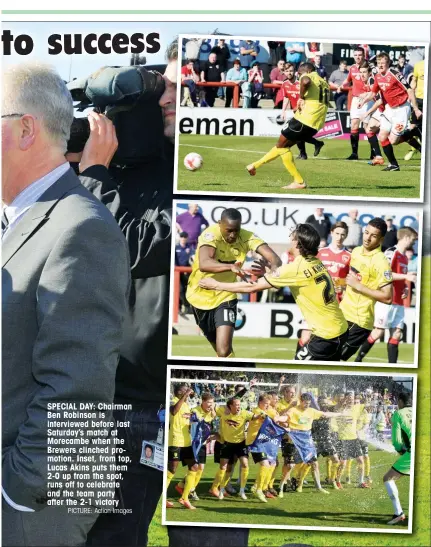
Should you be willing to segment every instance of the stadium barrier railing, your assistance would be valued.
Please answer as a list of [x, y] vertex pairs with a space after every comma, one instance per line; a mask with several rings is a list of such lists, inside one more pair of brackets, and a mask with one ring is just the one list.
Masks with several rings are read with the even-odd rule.
[[[180, 273], [192, 273], [192, 267], [180, 266], [175, 266], [174, 271], [174, 280], [173, 303], [173, 322], [174, 324], [178, 323], [178, 320], [180, 308]], [[257, 302], [257, 293], [251, 293], [249, 302]], [[249, 274], [250, 274], [253, 280], [258, 279], [252, 273], [251, 271], [245, 269], [244, 271]]]
[[[197, 82], [196, 85], [198, 88], [213, 87], [229, 87], [233, 88], [233, 93], [232, 108], [239, 108], [240, 92], [241, 84], [233, 82], [228, 82]], [[281, 84], [265, 83], [263, 85], [264, 89], [272, 89], [277, 90], [281, 88]], [[352, 98], [352, 91], [349, 89], [348, 94], [347, 110], [350, 111], [350, 109]], [[186, 84], [182, 83], [182, 87], [187, 87]]]

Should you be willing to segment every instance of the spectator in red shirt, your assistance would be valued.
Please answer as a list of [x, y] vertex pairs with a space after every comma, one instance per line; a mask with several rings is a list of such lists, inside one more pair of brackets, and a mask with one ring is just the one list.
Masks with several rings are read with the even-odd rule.
[[188, 63], [181, 68], [181, 82], [187, 87], [184, 87], [184, 96], [180, 106], [189, 106], [193, 107], [197, 104], [196, 89], [196, 84], [199, 80], [199, 76], [194, 69], [194, 65], [193, 61], [188, 61]]

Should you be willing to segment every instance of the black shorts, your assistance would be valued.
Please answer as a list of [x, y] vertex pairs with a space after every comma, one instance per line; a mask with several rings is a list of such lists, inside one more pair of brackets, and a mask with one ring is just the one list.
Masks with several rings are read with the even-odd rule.
[[229, 460], [230, 464], [232, 459], [234, 461], [236, 455], [237, 458], [244, 457], [248, 457], [248, 448], [245, 443], [245, 441], [238, 443], [232, 443], [226, 442], [221, 448], [220, 454], [220, 458]]
[[348, 322], [348, 334], [347, 339], [344, 344], [341, 353], [341, 360], [346, 361], [356, 353], [361, 346], [367, 339], [371, 332], [371, 330], [366, 329], [352, 322]]
[[310, 138], [314, 136], [318, 131], [316, 129], [306, 125], [301, 122], [295, 118], [291, 118], [288, 122], [286, 126], [282, 129], [281, 133], [284, 137], [290, 141], [297, 142], [305, 140]]
[[[422, 127], [423, 115], [418, 119], [415, 114], [414, 110], [412, 110], [411, 119], [411, 123], [418, 126]], [[419, 98], [416, 99], [419, 110], [421, 110], [422, 113], [423, 111], [423, 99], [418, 99]]]
[[331, 456], [337, 454], [337, 449], [335, 445], [330, 437], [324, 439], [318, 439], [320, 438], [315, 439], [316, 448], [318, 456], [326, 457]]
[[287, 464], [293, 464], [297, 462], [299, 455], [299, 454], [294, 444], [290, 442], [283, 440], [282, 443], [282, 455], [284, 459], [284, 463]]
[[168, 449], [168, 461], [181, 461], [183, 465], [188, 465], [184, 462], [190, 463], [190, 460], [194, 461], [194, 456], [192, 446], [187, 447], [183, 447], [169, 446]]
[[363, 456], [368, 456], [369, 452], [368, 442], [367, 444], [367, 442], [363, 440], [359, 440]]
[[228, 302], [224, 302], [216, 308], [209, 310], [201, 310], [192, 306], [192, 308], [195, 318], [197, 324], [209, 342], [214, 343], [216, 342], [216, 330], [218, 327], [226, 325], [234, 328], [235, 326], [237, 314], [237, 298]]
[[268, 459], [268, 457], [266, 453], [262, 452], [250, 452], [251, 455], [255, 464], [257, 464], [263, 461]]
[[344, 460], [355, 459], [363, 455], [361, 445], [358, 439], [352, 440], [340, 440], [340, 447], [341, 449], [339, 455], [340, 459]]
[[295, 360], [329, 361], [340, 361], [342, 349], [348, 338], [348, 331], [339, 336], [331, 339], [325, 339], [312, 334], [308, 343], [300, 349], [295, 356]]

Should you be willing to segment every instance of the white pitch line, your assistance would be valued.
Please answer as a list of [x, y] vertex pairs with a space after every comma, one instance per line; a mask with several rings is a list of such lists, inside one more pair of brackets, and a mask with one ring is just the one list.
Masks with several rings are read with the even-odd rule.
[[[263, 151], [251, 150], [237, 149], [217, 147], [209, 146], [188, 144], [180, 143], [180, 146], [184, 146], [188, 147], [197, 148], [210, 149], [224, 151], [241, 152], [245, 153], [262, 154], [266, 154], [269, 150]], [[307, 159], [316, 160], [325, 160], [348, 161], [338, 158], [340, 159], [321, 156], [320, 155], [317, 157], [310, 157]], [[353, 160], [358, 163], [367, 164], [367, 160]], [[412, 169], [421, 169], [421, 166], [410, 165], [409, 167]]]

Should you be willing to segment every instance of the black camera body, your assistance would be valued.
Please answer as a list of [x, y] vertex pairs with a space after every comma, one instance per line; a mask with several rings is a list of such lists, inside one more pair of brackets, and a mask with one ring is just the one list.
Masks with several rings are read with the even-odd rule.
[[[104, 67], [87, 78], [70, 82], [67, 86], [74, 101], [78, 101], [77, 110], [82, 111], [89, 107], [93, 107], [97, 111], [103, 113], [114, 122], [119, 145], [111, 163], [123, 167], [129, 167], [144, 163], [158, 156], [162, 157], [164, 148], [164, 134], [162, 113], [158, 102], [164, 91], [165, 86], [163, 78], [159, 72], [146, 69], [142, 66], [131, 66], [127, 67]], [[71, 130], [71, 136], [68, 146], [68, 152], [81, 152], [90, 133], [89, 124], [87, 118], [75, 118]]]

